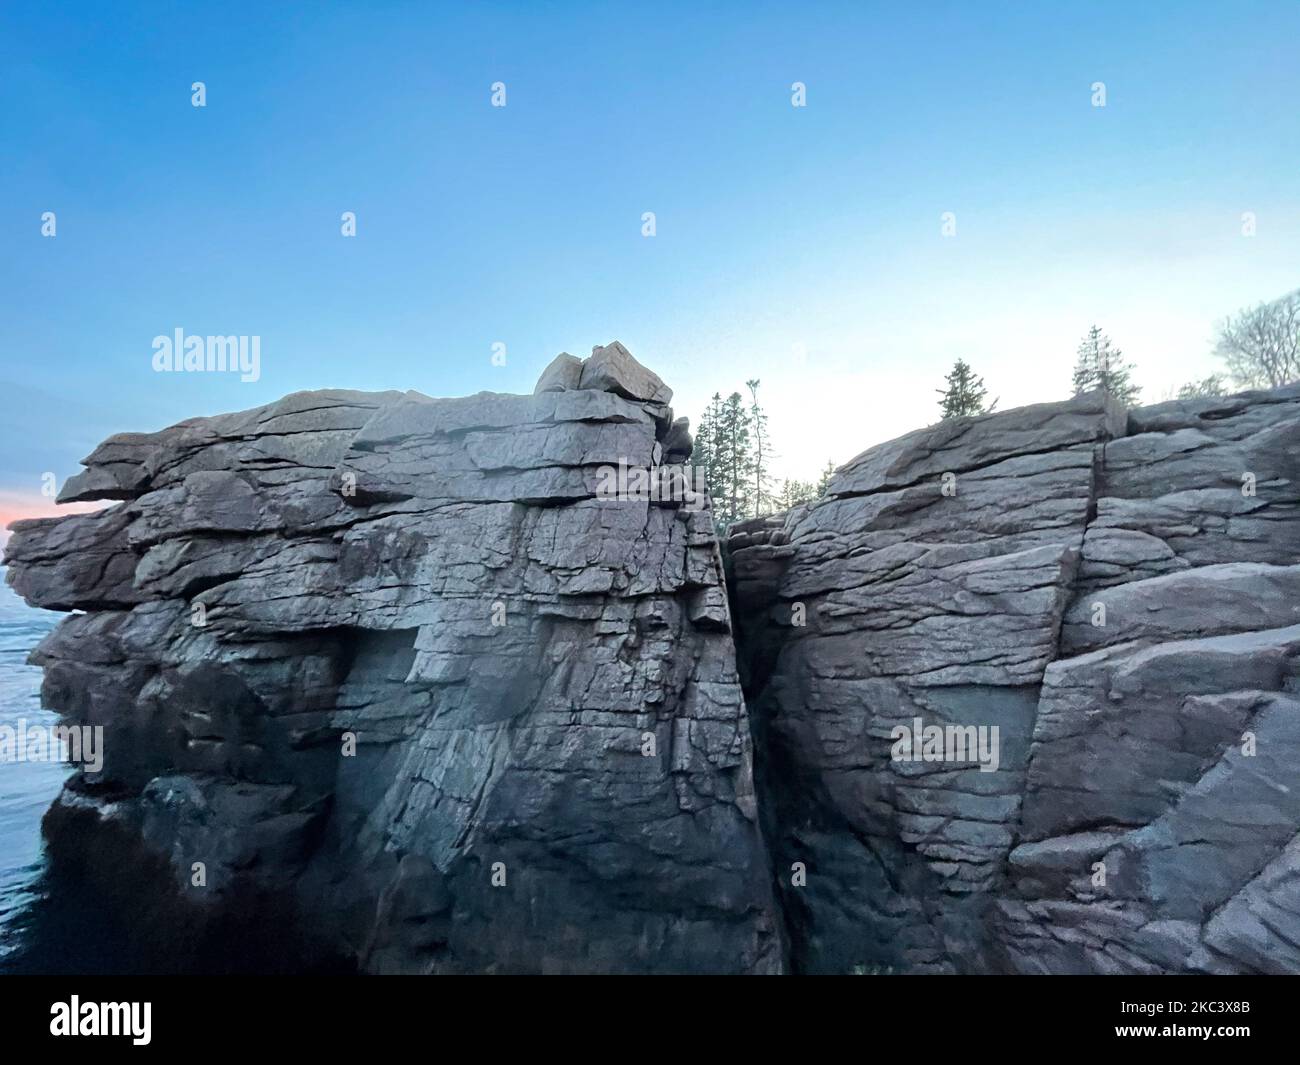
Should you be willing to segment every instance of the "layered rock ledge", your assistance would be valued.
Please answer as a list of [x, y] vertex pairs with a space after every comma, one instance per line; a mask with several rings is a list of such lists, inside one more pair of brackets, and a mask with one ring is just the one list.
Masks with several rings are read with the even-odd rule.
[[[689, 462], [691, 437], [663, 382], [617, 343], [549, 365], [532, 396], [309, 391], [254, 410], [108, 439], [60, 499], [117, 501], [95, 513], [15, 523], [7, 579], [31, 604], [73, 612], [37, 650], [47, 706], [106, 730], [104, 771], [76, 774], [45, 821], [51, 847], [108, 899], [134, 869], [133, 889], [183, 925], [216, 927], [241, 951], [273, 927], [294, 929], [295, 966], [330, 957], [371, 972], [1297, 972], [1300, 958], [1300, 387], [1125, 410], [1097, 395], [935, 425], [857, 455], [816, 502], [732, 528], [721, 553], [706, 499], [606, 497], [599, 484], [610, 466], [660, 472]], [[896, 737], [916, 723], [997, 733], [993, 763], [933, 758]]]
[[104, 771], [76, 776], [46, 821], [52, 849], [95, 848], [109, 833], [126, 851], [81, 871], [110, 881], [132, 864], [163, 869], [172, 882], [152, 886], [180, 906], [181, 922], [215, 921], [247, 935], [238, 918], [274, 908], [316, 950], [376, 972], [779, 972], [784, 955], [754, 803], [749, 729], [735, 666], [719, 551], [708, 506], [597, 497], [597, 475], [608, 464], [647, 469], [690, 445], [663, 383], [614, 343], [583, 361], [562, 355], [530, 396], [490, 394], [436, 400], [417, 393], [304, 392], [244, 413], [194, 419], [156, 433], [116, 435], [97, 448], [60, 498], [121, 500], [99, 512], [16, 523], [8, 551], [9, 581], [33, 605], [76, 612], [37, 648], [47, 706], [106, 730]]
[[[1300, 436], [1300, 385], [1268, 392], [1121, 410], [1098, 395], [939, 424], [861, 453], [836, 473], [826, 497], [789, 513], [733, 527], [728, 550], [744, 682], [756, 731], [759, 796], [798, 971], [1300, 972]], [[999, 729], [997, 771], [966, 761], [897, 757], [898, 728], [919, 721], [926, 726]], [[785, 873], [798, 862], [809, 870], [804, 888]]]

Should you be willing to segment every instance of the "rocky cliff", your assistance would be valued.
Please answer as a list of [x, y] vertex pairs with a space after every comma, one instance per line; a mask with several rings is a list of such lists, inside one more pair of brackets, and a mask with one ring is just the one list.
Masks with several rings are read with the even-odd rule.
[[858, 455], [814, 504], [733, 528], [721, 555], [706, 501], [681, 476], [656, 493], [663, 470], [684, 474], [691, 439], [664, 383], [614, 343], [583, 360], [560, 355], [529, 396], [310, 391], [258, 409], [106, 440], [60, 499], [120, 501], [97, 513], [15, 523], [8, 579], [31, 604], [75, 612], [37, 649], [47, 705], [106, 730], [104, 771], [76, 775], [46, 821], [51, 850], [108, 894], [126, 878], [181, 928], [219, 927], [223, 939], [251, 946], [272, 922], [297, 965], [332, 957], [372, 972], [1300, 971], [1300, 388], [1126, 411], [1095, 396], [936, 425]]
[[[1300, 386], [1276, 391], [1123, 410], [1092, 393], [1070, 401], [945, 422], [864, 452], [838, 471], [826, 496], [810, 506], [734, 528], [728, 551], [747, 699], [756, 730], [759, 795], [797, 968], [806, 971], [1027, 971], [1031, 972], [1300, 971], [1300, 485]], [[796, 862], [807, 868], [806, 886], [794, 885]]]
[[530, 397], [485, 393], [462, 399], [333, 391], [298, 393], [263, 408], [106, 440], [60, 498], [122, 500], [99, 513], [16, 523], [8, 551], [9, 581], [33, 605], [76, 612], [37, 649], [47, 705], [105, 730], [105, 769], [76, 777], [46, 821], [54, 856], [115, 846], [79, 873], [111, 883], [135, 867], [161, 869], [174, 883], [136, 886], [172, 899], [178, 927], [217, 921], [227, 935], [252, 937], [260, 911], [275, 912], [281, 937], [296, 929], [294, 949], [349, 958], [368, 971], [779, 971], [784, 951], [753, 799], [749, 727], [737, 677], [718, 547], [705, 499], [604, 498], [597, 482], [610, 466], [644, 470], [689, 451], [689, 436], [667, 406], [672, 393], [616, 343], [582, 360], [561, 355]]

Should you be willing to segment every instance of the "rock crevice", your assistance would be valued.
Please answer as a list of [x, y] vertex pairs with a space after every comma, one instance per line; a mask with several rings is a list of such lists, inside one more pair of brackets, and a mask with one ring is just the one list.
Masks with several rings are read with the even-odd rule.
[[180, 906], [182, 924], [216, 924], [239, 936], [238, 904], [290, 914], [318, 950], [375, 972], [781, 971], [785, 956], [756, 818], [748, 722], [735, 668], [720, 558], [706, 499], [610, 498], [599, 489], [609, 467], [647, 470], [690, 448], [685, 421], [673, 419], [668, 388], [616, 343], [546, 374], [535, 397], [489, 394], [439, 401], [414, 393], [303, 392], [250, 412], [188, 421], [159, 433], [116, 436], [95, 450], [61, 498], [120, 500], [103, 512], [17, 523], [8, 549], [9, 581], [33, 605], [77, 611], [37, 648], [47, 705], [106, 732], [104, 771], [77, 775], [47, 819], [52, 851], [88, 851], [108, 836], [133, 841], [141, 867], [168, 869], [171, 883], [152, 886]]
[[[1300, 926], [1285, 914], [1300, 887], [1293, 856], [1299, 822], [1288, 798], [1300, 783], [1293, 756], [1300, 587], [1300, 387], [1122, 411], [1097, 396], [939, 424], [864, 452], [837, 472], [824, 498], [788, 513], [734, 526], [726, 551], [743, 681], [755, 731], [758, 792], [797, 971], [1010, 971], [1043, 972], [1294, 971]], [[939, 748], [910, 758], [916, 724], [945, 732], [997, 728], [1000, 755], [996, 773]], [[808, 886], [792, 884], [784, 869], [806, 867]]]
[[[301, 392], [264, 407], [111, 438], [93, 452], [59, 498], [114, 501], [101, 512], [15, 523], [7, 579], [33, 605], [74, 612], [37, 648], [47, 706], [105, 731], [103, 772], [76, 774], [46, 820], [56, 863], [120, 848], [197, 943], [265, 941], [269, 914], [293, 926], [302, 968], [334, 960], [372, 972], [1295, 971], [1300, 968], [1300, 761], [1300, 388], [1126, 410], [1096, 395], [936, 425], [866, 451], [840, 469], [821, 500], [731, 528], [721, 551], [707, 500], [689, 490], [690, 431], [663, 382], [615, 342], [585, 360], [559, 355], [531, 395], [433, 399], [415, 392]], [[676, 472], [676, 495], [610, 488], [610, 473]], [[113, 888], [103, 861], [80, 861], [79, 875]]]

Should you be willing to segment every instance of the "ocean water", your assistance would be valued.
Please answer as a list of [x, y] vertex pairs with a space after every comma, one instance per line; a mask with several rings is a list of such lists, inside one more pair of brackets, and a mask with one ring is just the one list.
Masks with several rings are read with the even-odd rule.
[[[44, 854], [40, 826], [42, 816], [60, 790], [72, 768], [59, 762], [0, 762], [0, 971], [6, 968], [26, 945], [33, 913], [46, 891]], [[7, 569], [0, 567], [0, 724], [17, 728], [24, 719], [27, 726], [57, 724], [57, 715], [42, 708], [39, 695], [42, 670], [25, 662], [30, 651], [66, 614], [30, 608], [3, 581]]]
[[[227, 935], [227, 925], [218, 924], [190, 938], [171, 925], [154, 928], [155, 906], [109, 903], [71, 869], [58, 870], [47, 862], [40, 821], [74, 769], [60, 762], [0, 761], [0, 975], [37, 973], [55, 975], [100, 975], [214, 972], [354, 972], [351, 961], [327, 959], [305, 965], [298, 962], [299, 942], [274, 923], [256, 927], [252, 939], [242, 925], [239, 936]], [[29, 608], [3, 581], [7, 569], [0, 565], [0, 725], [55, 725], [60, 718], [40, 705], [41, 669], [26, 664], [27, 655], [67, 614]]]

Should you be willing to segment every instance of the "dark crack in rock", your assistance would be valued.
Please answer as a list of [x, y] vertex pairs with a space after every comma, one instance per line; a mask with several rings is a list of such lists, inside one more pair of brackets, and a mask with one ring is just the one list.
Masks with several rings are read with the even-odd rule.
[[[759, 799], [797, 972], [1295, 972], [1300, 954], [1298, 835], [1300, 821], [1300, 385], [1228, 398], [1171, 403], [1124, 412], [1090, 393], [1072, 401], [944, 422], [864, 452], [837, 472], [825, 497], [790, 512], [733, 527], [726, 547], [742, 670], [755, 732]], [[985, 772], [976, 759], [907, 759], [895, 727], [998, 728], [997, 770]]]
[[106, 728], [104, 771], [75, 776], [45, 821], [54, 856], [116, 856], [78, 865], [120, 899], [122, 871], [196, 940], [253, 944], [273, 920], [293, 924], [300, 968], [333, 958], [370, 972], [1297, 972], [1300, 954], [1300, 387], [1125, 410], [1099, 395], [941, 423], [866, 451], [840, 469], [822, 499], [731, 527], [721, 555], [710, 511], [696, 497], [612, 499], [601, 489], [611, 466], [639, 472], [690, 461], [690, 424], [673, 416], [670, 389], [615, 341], [584, 361], [560, 354], [530, 396], [308, 391], [259, 409], [106, 440], [60, 498], [116, 501], [100, 512], [15, 523], [8, 579], [31, 604], [74, 612], [36, 651], [47, 703], [75, 722]]
[[123, 865], [165, 870], [139, 887], [178, 904], [181, 923], [240, 929], [241, 906], [287, 914], [315, 949], [374, 972], [781, 972], [785, 952], [753, 795], [750, 732], [737, 675], [718, 545], [707, 506], [598, 496], [601, 467], [650, 468], [667, 441], [678, 463], [689, 455], [689, 434], [666, 405], [672, 392], [615, 342], [584, 362], [561, 355], [531, 397], [487, 393], [456, 400], [404, 393], [306, 392], [249, 412], [190, 420], [158, 433], [117, 435], [95, 450], [62, 499], [119, 501], [101, 512], [17, 523], [8, 549], [9, 581], [33, 605], [76, 612], [37, 648], [46, 702], [75, 722], [105, 726], [104, 771], [75, 776], [46, 822], [52, 850], [88, 848], [112, 835], [119, 868], [86, 865], [86, 876], [115, 877]]

